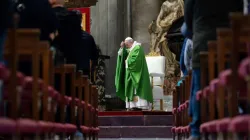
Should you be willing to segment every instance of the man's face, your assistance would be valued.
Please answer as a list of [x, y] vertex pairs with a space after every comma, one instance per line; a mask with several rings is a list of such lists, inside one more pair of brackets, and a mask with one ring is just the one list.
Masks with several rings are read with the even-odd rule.
[[132, 47], [132, 43], [127, 41], [124, 41], [125, 43], [126, 48], [128, 48]]

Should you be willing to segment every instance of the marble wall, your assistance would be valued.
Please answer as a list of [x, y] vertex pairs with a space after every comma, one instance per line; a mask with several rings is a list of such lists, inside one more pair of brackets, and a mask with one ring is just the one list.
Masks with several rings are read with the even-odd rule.
[[149, 53], [150, 49], [150, 35], [148, 31], [148, 27], [149, 25], [152, 21], [157, 19], [158, 14], [159, 14], [162, 3], [162, 0], [132, 0], [132, 35], [133, 39], [139, 42], [143, 45], [145, 53]]

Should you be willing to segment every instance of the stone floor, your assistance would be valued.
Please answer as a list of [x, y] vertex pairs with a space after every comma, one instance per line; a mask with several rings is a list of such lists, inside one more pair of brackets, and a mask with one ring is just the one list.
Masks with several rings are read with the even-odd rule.
[[107, 138], [99, 138], [99, 140], [171, 140], [173, 139], [165, 138], [119, 138], [115, 139]]

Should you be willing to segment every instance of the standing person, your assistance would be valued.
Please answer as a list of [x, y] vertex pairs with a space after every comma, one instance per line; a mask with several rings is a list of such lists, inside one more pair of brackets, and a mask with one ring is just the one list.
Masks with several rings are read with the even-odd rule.
[[126, 108], [129, 109], [140, 110], [144, 109], [148, 110], [151, 109], [151, 105], [153, 101], [152, 89], [150, 83], [150, 79], [147, 65], [144, 52], [142, 46], [141, 48], [141, 44], [135, 41], [130, 37], [127, 37], [124, 42], [121, 43], [120, 47], [121, 47], [118, 53], [116, 72], [115, 83], [117, 95], [120, 98], [124, 101], [126, 101]]
[[3, 63], [4, 62], [3, 57], [3, 46], [6, 39], [7, 32], [7, 28], [11, 26], [8, 25], [10, 25], [13, 11], [12, 8], [12, 4], [14, 4], [10, 1], [12, 0], [0, 0], [0, 63]]
[[218, 1], [214, 0], [185, 0], [184, 13], [184, 18], [187, 25], [187, 28], [193, 32], [193, 36], [192, 40], [193, 40], [192, 63], [192, 89], [190, 97], [189, 114], [192, 118], [192, 122], [190, 123], [191, 133], [189, 140], [196, 140], [200, 139], [199, 127], [201, 123], [200, 114], [200, 103], [196, 99], [196, 92], [201, 89], [200, 82], [200, 64], [199, 53], [203, 51], [208, 51], [207, 41], [216, 39], [216, 28], [221, 27], [225, 27], [229, 26], [229, 22], [228, 17], [229, 12], [242, 11], [242, 5], [243, 5], [241, 0], [222, 0]]

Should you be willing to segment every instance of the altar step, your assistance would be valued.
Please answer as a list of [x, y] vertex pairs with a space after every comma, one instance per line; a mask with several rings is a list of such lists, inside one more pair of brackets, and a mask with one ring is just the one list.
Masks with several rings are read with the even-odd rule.
[[133, 114], [135, 115], [128, 115], [120, 116], [122, 115], [114, 116], [99, 116], [99, 125], [100, 127], [99, 138], [171, 138], [172, 136], [171, 132], [171, 128], [173, 124], [173, 119], [172, 115], [141, 115], [137, 115]]
[[171, 138], [172, 136], [171, 131], [171, 127], [173, 126], [100, 126], [99, 138]]
[[142, 115], [140, 116], [99, 116], [99, 126], [172, 126], [173, 123], [173, 119], [172, 115]]

